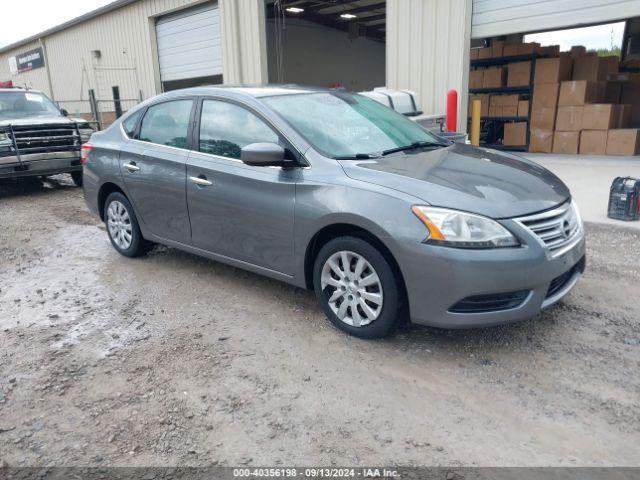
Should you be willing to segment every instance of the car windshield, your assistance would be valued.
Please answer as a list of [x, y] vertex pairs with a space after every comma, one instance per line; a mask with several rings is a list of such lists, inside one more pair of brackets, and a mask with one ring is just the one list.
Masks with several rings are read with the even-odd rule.
[[16, 91], [0, 91], [0, 119], [6, 119], [47, 116], [61, 116], [60, 110], [43, 94], [34, 92]]
[[314, 93], [295, 94], [264, 97], [262, 101], [279, 114], [317, 150], [326, 156], [337, 158], [361, 158], [409, 148], [445, 143], [444, 141], [434, 136], [417, 124], [387, 107], [365, 96], [343, 92], [316, 92]]

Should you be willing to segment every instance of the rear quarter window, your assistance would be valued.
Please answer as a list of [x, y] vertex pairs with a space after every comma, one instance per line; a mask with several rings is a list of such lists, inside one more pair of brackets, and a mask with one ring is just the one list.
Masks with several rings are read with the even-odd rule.
[[135, 134], [137, 125], [142, 114], [142, 110], [139, 110], [131, 115], [122, 122], [122, 127], [126, 134], [130, 138], [135, 138]]

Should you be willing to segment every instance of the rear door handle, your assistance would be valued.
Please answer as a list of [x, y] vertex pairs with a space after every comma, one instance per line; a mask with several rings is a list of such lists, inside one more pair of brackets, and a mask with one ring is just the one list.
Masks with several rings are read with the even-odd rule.
[[130, 172], [133, 172], [138, 171], [141, 169], [133, 162], [131, 163], [126, 164], [122, 165]]
[[210, 186], [214, 183], [206, 179], [205, 175], [201, 175], [197, 177], [190, 176], [192, 177], [189, 177], [190, 181], [199, 186]]

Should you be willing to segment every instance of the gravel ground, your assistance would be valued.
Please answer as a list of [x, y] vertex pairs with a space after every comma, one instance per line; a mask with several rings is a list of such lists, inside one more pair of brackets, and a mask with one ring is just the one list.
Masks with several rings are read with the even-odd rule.
[[640, 465], [640, 233], [630, 230], [588, 224], [588, 271], [574, 291], [560, 304], [529, 321], [504, 327], [469, 331], [451, 331], [414, 327], [384, 341], [363, 341], [343, 335], [325, 320], [311, 293], [169, 248], [157, 247], [147, 257], [133, 260], [119, 256], [110, 246], [103, 226], [86, 211], [81, 192], [63, 175], [47, 182], [0, 182], [0, 461], [15, 466], [321, 465], [381, 465], [517, 466]]

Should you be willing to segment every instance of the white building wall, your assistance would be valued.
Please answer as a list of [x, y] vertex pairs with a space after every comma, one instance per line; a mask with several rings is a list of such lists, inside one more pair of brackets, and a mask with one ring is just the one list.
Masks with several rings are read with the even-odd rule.
[[458, 131], [466, 131], [466, 115], [467, 107], [466, 94], [468, 87], [469, 52], [471, 29], [471, 18], [472, 0], [387, 0], [387, 86], [391, 88], [415, 90], [420, 95], [421, 109], [426, 113], [445, 114], [447, 90], [456, 89], [459, 95], [458, 122]]
[[[161, 92], [155, 32], [156, 17], [194, 5], [201, 4], [204, 0], [138, 0], [41, 38], [46, 48], [46, 67], [13, 76], [9, 71], [8, 58], [19, 53], [40, 46], [39, 40], [0, 53], [0, 80], [13, 80], [15, 85], [26, 86], [44, 91], [73, 114], [89, 112], [88, 89], [95, 90], [97, 98], [105, 101], [100, 104], [101, 111], [113, 112], [112, 87], [119, 86], [121, 99], [132, 99], [123, 103], [124, 110], [132, 107], [140, 96], [145, 99]], [[223, 76], [225, 83], [259, 83], [267, 80], [264, 11], [264, 3], [260, 0], [219, 0], [222, 26]], [[52, 91], [48, 88], [47, 67], [51, 74]], [[100, 50], [100, 58], [96, 58], [91, 52]]]
[[[48, 85], [47, 72], [48, 65], [46, 62], [45, 67], [26, 72], [16, 75], [11, 74], [9, 66], [9, 58], [25, 52], [42, 46], [38, 40], [27, 43], [17, 49], [11, 51], [4, 54], [0, 54], [0, 81], [12, 80], [15, 86], [27, 87], [41, 90], [48, 95], [51, 93]], [[45, 53], [45, 61], [47, 61]]]
[[267, 65], [265, 11], [264, 0], [219, 0], [220, 9], [223, 69], [223, 78], [225, 84], [258, 84], [267, 82]]

